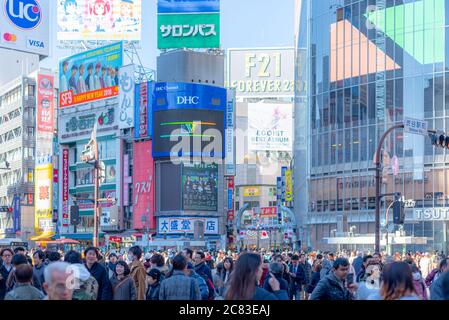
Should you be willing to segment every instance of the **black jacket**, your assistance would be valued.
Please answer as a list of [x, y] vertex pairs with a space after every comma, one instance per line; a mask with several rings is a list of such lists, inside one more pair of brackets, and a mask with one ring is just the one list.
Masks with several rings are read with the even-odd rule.
[[289, 300], [288, 293], [284, 290], [275, 291], [274, 293], [271, 293], [264, 289], [256, 286], [255, 294], [254, 295], [252, 300], [258, 301], [269, 300]]
[[112, 300], [113, 295], [112, 294], [112, 286], [109, 278], [108, 271], [103, 265], [97, 262], [96, 261], [90, 270], [86, 264], [87, 269], [90, 273], [97, 281], [99, 286], [98, 289], [98, 293], [97, 300]]
[[345, 286], [343, 282], [338, 280], [334, 273], [332, 271], [329, 275], [320, 280], [318, 284], [313, 291], [310, 297], [310, 300], [354, 300], [353, 296]]
[[10, 271], [7, 271], [4, 265], [2, 264], [0, 267], [0, 274], [2, 278], [0, 281], [0, 300], [4, 300], [4, 298], [6, 294], [6, 282], [10, 273], [13, 270], [12, 265]]
[[158, 282], [153, 285], [148, 286], [147, 292], [146, 295], [146, 300], [159, 300], [160, 282], [159, 280]]
[[[275, 274], [276, 279], [279, 281], [280, 285], [280, 290], [285, 290], [289, 295], [289, 285], [287, 281], [279, 274]], [[273, 291], [269, 283], [270, 278], [271, 280], [271, 276], [272, 275], [268, 274], [264, 282], [263, 289], [271, 293], [273, 293]]]

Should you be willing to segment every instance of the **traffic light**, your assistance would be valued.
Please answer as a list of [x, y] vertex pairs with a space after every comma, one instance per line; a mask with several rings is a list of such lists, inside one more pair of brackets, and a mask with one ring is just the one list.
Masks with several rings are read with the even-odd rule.
[[431, 133], [429, 136], [431, 140], [433, 146], [442, 148], [449, 149], [449, 136], [444, 135], [446, 134], [435, 133]]
[[404, 202], [400, 201], [401, 200], [396, 200], [393, 205], [393, 218], [394, 224], [401, 225], [403, 225], [405, 220], [405, 209]]
[[70, 224], [75, 226], [79, 224], [79, 207], [78, 205], [74, 205], [70, 207]]

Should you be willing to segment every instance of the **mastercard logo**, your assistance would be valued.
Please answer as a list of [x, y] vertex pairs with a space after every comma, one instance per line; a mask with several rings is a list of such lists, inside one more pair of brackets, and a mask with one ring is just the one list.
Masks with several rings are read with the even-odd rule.
[[3, 39], [8, 42], [16, 42], [17, 40], [17, 36], [14, 34], [9, 33], [5, 33], [3, 36]]

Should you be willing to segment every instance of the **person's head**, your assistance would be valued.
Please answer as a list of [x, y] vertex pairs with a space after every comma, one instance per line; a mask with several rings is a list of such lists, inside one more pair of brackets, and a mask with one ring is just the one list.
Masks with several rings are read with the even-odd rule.
[[188, 261], [192, 260], [193, 256], [193, 251], [189, 248], [184, 248], [182, 252], [182, 254], [186, 257]]
[[300, 259], [298, 255], [294, 254], [296, 255], [294, 255], [291, 257], [291, 261], [293, 265], [297, 265], [298, 264]]
[[338, 258], [334, 261], [333, 266], [333, 270], [336, 277], [342, 280], [346, 279], [347, 276], [349, 272], [349, 267], [350, 265], [348, 259], [344, 258]]
[[205, 256], [204, 252], [200, 251], [196, 251], [194, 255], [194, 261], [196, 265], [201, 263], [205, 261]]
[[281, 263], [276, 262], [272, 262], [269, 267], [269, 271], [275, 275], [281, 276], [283, 274], [284, 270], [284, 265]]
[[449, 300], [449, 272], [445, 272], [445, 273], [441, 275], [441, 285], [443, 297], [444, 300]]
[[366, 255], [364, 256], [362, 261], [364, 266], [367, 267], [370, 262], [373, 258], [371, 255]]
[[79, 72], [81, 76], [82, 75], [84, 74], [84, 70], [85, 70], [84, 64], [81, 64], [79, 68]]
[[51, 262], [57, 262], [61, 260], [61, 254], [59, 252], [55, 251], [52, 251], [48, 253], [47, 257], [50, 263]]
[[71, 275], [70, 266], [67, 262], [55, 262], [47, 266], [44, 271], [44, 275], [45, 281], [43, 285], [44, 288], [47, 293], [49, 300], [72, 300], [73, 290], [69, 284]]
[[0, 251], [0, 255], [4, 264], [9, 265], [11, 264], [12, 258], [14, 254], [13, 250], [9, 248], [5, 248]]
[[381, 254], [377, 252], [373, 254], [373, 259], [375, 263], [380, 263], [381, 261]]
[[321, 261], [320, 263], [317, 259], [317, 262], [316, 260], [312, 268], [313, 272], [320, 272], [322, 268], [322, 266]]
[[323, 259], [323, 255], [321, 254], [317, 254], [316, 259], [317, 261], [321, 261]]
[[102, 75], [106, 75], [106, 68], [104, 65], [101, 69], [102, 73]]
[[115, 269], [114, 271], [117, 276], [128, 276], [130, 273], [130, 269], [127, 263], [123, 261], [118, 261], [115, 267]]
[[154, 254], [150, 259], [150, 263], [152, 268], [158, 267], [159, 268], [163, 267], [165, 263], [165, 260], [163, 256], [159, 254]]
[[187, 259], [181, 254], [177, 254], [173, 259], [173, 263], [172, 261], [173, 267], [173, 271], [184, 271], [187, 267]]
[[65, 0], [64, 5], [65, 16], [66, 15], [75, 15], [77, 10], [77, 4], [76, 0]]
[[306, 263], [306, 255], [302, 253], [300, 254], [299, 255], [299, 260], [302, 264]]
[[362, 257], [363, 259], [363, 252], [361, 251], [357, 251], [357, 257]]
[[31, 283], [33, 276], [33, 268], [31, 265], [27, 264], [21, 264], [15, 268], [15, 274], [17, 282], [21, 284]]
[[78, 70], [78, 67], [74, 65], [73, 67], [72, 65], [71, 72], [72, 76], [75, 76]]
[[153, 285], [158, 282], [159, 282], [162, 275], [162, 274], [158, 269], [154, 269], [154, 268], [147, 272], [147, 281], [149, 285]]
[[25, 255], [26, 253], [26, 249], [22, 247], [16, 247], [14, 250], [14, 254], [21, 254]]
[[439, 264], [439, 269], [440, 273], [443, 273], [447, 271], [448, 269], [449, 271], [449, 263], [448, 265], [449, 258], [444, 258], [443, 260], [442, 258]]
[[113, 253], [109, 254], [109, 262], [110, 262], [114, 264], [116, 264], [118, 257], [117, 259], [117, 255], [116, 253]]
[[413, 281], [412, 270], [411, 266], [405, 262], [393, 262], [393, 263], [386, 265], [383, 270], [382, 276], [381, 295], [384, 300], [396, 300], [404, 296], [412, 294], [415, 292]]
[[332, 261], [336, 260], [335, 259], [335, 257], [333, 253], [331, 251], [329, 254], [328, 252], [328, 256], [327, 254], [329, 260]]
[[130, 261], [135, 262], [133, 261], [138, 261], [141, 259], [143, 251], [142, 250], [139, 246], [134, 246], [130, 248], [128, 252], [128, 257]]
[[33, 255], [33, 264], [38, 266], [39, 265], [43, 263], [45, 259], [45, 253], [41, 250], [37, 250]]
[[25, 255], [21, 254], [15, 254], [12, 258], [12, 264], [16, 267], [22, 264], [28, 264], [28, 261]]
[[274, 254], [272, 261], [275, 262], [281, 263], [283, 262], [283, 258], [282, 255], [278, 254], [277, 254], [275, 256]]
[[88, 65], [88, 69], [86, 70], [88, 70], [88, 74], [91, 75], [93, 72], [94, 67], [92, 63]]
[[101, 69], [101, 63], [98, 62], [95, 67], [96, 74], [97, 73], [99, 73]]
[[232, 258], [233, 257], [226, 257], [223, 261], [223, 266], [224, 270], [230, 272], [232, 271], [234, 266], [234, 262]]
[[99, 249], [95, 247], [89, 247], [85, 249], [84, 254], [87, 266], [88, 265], [92, 265], [100, 260], [101, 260], [101, 255], [100, 257]]
[[66, 73], [68, 69], [69, 63], [68, 61], [64, 61], [63, 64], [63, 72]]
[[251, 300], [253, 297], [257, 283], [260, 279], [263, 273], [262, 266], [262, 259], [261, 255], [254, 253], [245, 253], [240, 255], [235, 265], [234, 271], [231, 275], [230, 284], [225, 296], [225, 300]]
[[74, 250], [71, 250], [67, 252], [64, 257], [64, 262], [66, 262], [70, 264], [82, 264], [82, 260], [81, 255], [80, 253]]

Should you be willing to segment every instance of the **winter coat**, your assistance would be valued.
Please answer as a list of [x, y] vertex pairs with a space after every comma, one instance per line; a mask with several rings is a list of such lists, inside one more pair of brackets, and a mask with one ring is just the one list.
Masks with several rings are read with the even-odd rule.
[[190, 276], [192, 278], [196, 281], [199, 287], [201, 298], [201, 300], [208, 300], [209, 294], [209, 290], [207, 285], [205, 279], [198, 274], [193, 270]]
[[201, 263], [195, 266], [195, 272], [201, 275], [205, 274], [210, 280], [213, 284], [213, 279], [211, 269], [207, 266], [205, 262], [201, 262]]
[[12, 265], [11, 264], [11, 269], [8, 271], [3, 263], [0, 267], [0, 274], [1, 278], [0, 283], [0, 300], [3, 300], [6, 294], [6, 283], [10, 273], [13, 269]]
[[113, 289], [113, 300], [136, 300], [137, 296], [136, 295], [136, 288], [133, 280], [131, 276], [127, 275], [124, 279], [120, 280], [117, 279], [116, 275], [114, 275], [111, 280], [111, 284]]
[[94, 278], [95, 278], [98, 283], [98, 293], [97, 300], [112, 300], [113, 295], [112, 294], [112, 287], [109, 279], [108, 270], [101, 264], [97, 262], [95, 262], [92, 266], [90, 270], [86, 264], [87, 269]]
[[[275, 274], [275, 278], [279, 281], [280, 285], [280, 290], [285, 290], [289, 295], [289, 286], [288, 282], [284, 279], [283, 279], [282, 275], [278, 274]], [[266, 278], [263, 286], [264, 287], [262, 288], [271, 293], [273, 293], [273, 291], [269, 283], [270, 278], [271, 280], [271, 275], [269, 274]]]
[[130, 275], [134, 282], [136, 290], [137, 296], [137, 300], [145, 300], [146, 284], [146, 271], [143, 265], [140, 261], [133, 261], [130, 265], [130, 271], [131, 269]]
[[355, 271], [356, 276], [360, 271], [362, 267], [363, 263], [363, 258], [359, 256], [358, 256], [353, 260], [352, 265], [353, 266], [355, 270]]
[[73, 292], [72, 300], [89, 300], [87, 301], [97, 300], [99, 288], [99, 285], [96, 279], [94, 278], [83, 264], [72, 264], [71, 267], [75, 271], [74, 275], [77, 275], [78, 287]]
[[165, 279], [161, 284], [159, 296], [159, 300], [201, 300], [200, 292], [199, 287], [195, 279], [189, 277], [185, 275], [182, 271], [177, 270], [173, 272], [171, 277]]
[[311, 294], [319, 282], [320, 280], [320, 272], [312, 272], [311, 281], [309, 285], [305, 287], [305, 291], [310, 294]]
[[429, 273], [425, 279], [425, 283], [427, 287], [430, 287], [431, 285], [438, 277], [437, 275], [439, 274], [439, 269], [434, 269], [433, 271]]
[[159, 300], [159, 296], [161, 284], [160, 281], [159, 281], [154, 284], [149, 286], [148, 287], [146, 295], [146, 300]]
[[45, 296], [42, 291], [39, 290], [35, 288], [35, 287], [28, 283], [25, 284], [17, 283], [12, 291], [8, 292], [6, 295], [4, 300], [40, 300], [44, 299]]
[[333, 272], [332, 273], [320, 280], [320, 281], [316, 287], [313, 291], [311, 295], [310, 300], [353, 300], [354, 298], [353, 296], [345, 286], [343, 282], [337, 278]]
[[437, 279], [433, 281], [432, 285], [430, 287], [430, 300], [445, 300], [445, 299], [443, 291], [443, 281], [444, 277], [440, 276], [439, 275]]
[[41, 264], [33, 267], [33, 273], [37, 275], [36, 276], [39, 281], [41, 288], [45, 281], [44, 274], [45, 267], [43, 263]]
[[258, 301], [271, 300], [289, 300], [288, 294], [287, 291], [283, 290], [274, 291], [273, 293], [269, 292], [266, 290], [262, 288], [256, 286], [254, 295], [252, 300]]
[[323, 259], [322, 262], [322, 268], [320, 272], [320, 279], [322, 279], [324, 278], [331, 273], [332, 269], [332, 263], [331, 261], [327, 259]]
[[[13, 268], [9, 274], [9, 275], [6, 281], [6, 292], [8, 292], [14, 289], [16, 285], [17, 282], [15, 274], [15, 269]], [[42, 287], [39, 279], [37, 275], [33, 272], [33, 275], [31, 283], [34, 287], [40, 291], [42, 291]]]

